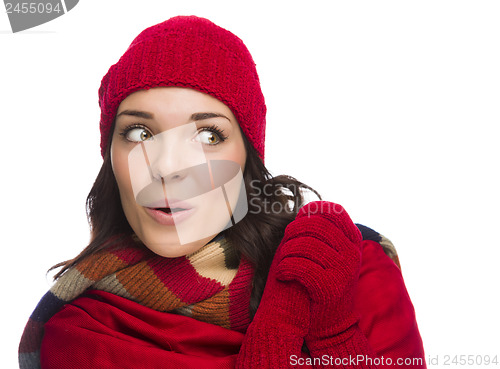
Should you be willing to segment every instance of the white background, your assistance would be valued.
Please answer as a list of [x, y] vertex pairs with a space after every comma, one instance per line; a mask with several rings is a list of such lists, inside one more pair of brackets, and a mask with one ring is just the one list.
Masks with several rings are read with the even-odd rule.
[[500, 4], [496, 1], [357, 1], [347, 2], [307, 1], [100, 1], [82, 0], [72, 11], [54, 21], [15, 35], [11, 33], [6, 13], [0, 13], [0, 77], [2, 253], [1, 354], [2, 368], [17, 368], [17, 346], [24, 325], [37, 302], [51, 285], [45, 271], [53, 264], [76, 256], [89, 240], [84, 202], [100, 166], [97, 91], [102, 77], [142, 29], [178, 14], [193, 14], [206, 17], [244, 39], [257, 65], [268, 108], [266, 151], [266, 163], [273, 174], [290, 174], [319, 190], [325, 199], [343, 204], [355, 222], [366, 224], [390, 238], [399, 251], [404, 277], [414, 305], [427, 356], [438, 359], [441, 368], [446, 355], [469, 354], [500, 355], [498, 282], [500, 183], [498, 172], [500, 107]]

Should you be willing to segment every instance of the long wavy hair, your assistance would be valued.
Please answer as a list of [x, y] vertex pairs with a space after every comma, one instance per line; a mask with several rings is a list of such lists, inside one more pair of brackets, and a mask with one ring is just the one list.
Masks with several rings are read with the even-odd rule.
[[[304, 191], [311, 191], [321, 199], [317, 191], [289, 175], [272, 176], [253, 147], [242, 133], [247, 156], [243, 176], [247, 194], [248, 212], [240, 222], [224, 231], [226, 239], [237, 249], [238, 255], [246, 258], [254, 265], [255, 271], [253, 279], [249, 314], [253, 317], [257, 309], [261, 299], [272, 260], [277, 248], [283, 237], [286, 226], [293, 220], [304, 201]], [[113, 134], [110, 135], [102, 166], [86, 200], [87, 217], [91, 232], [91, 241], [80, 254], [74, 258], [55, 265], [51, 269], [62, 267], [54, 276], [56, 280], [70, 268], [76, 265], [89, 256], [104, 249], [118, 245], [123, 239], [133, 233], [123, 211], [117, 183], [112, 168], [110, 150]], [[113, 132], [115, 123], [110, 130]]]

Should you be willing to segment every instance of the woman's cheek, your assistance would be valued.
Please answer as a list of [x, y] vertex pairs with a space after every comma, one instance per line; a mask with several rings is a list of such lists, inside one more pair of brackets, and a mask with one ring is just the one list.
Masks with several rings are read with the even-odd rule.
[[237, 142], [232, 142], [225, 148], [219, 152], [212, 154], [207, 155], [207, 158], [213, 160], [226, 160], [234, 162], [239, 164], [243, 172], [246, 159], [246, 152], [242, 140], [241, 143]]
[[128, 159], [128, 152], [126, 152], [117, 145], [112, 145], [111, 150], [111, 159], [113, 171], [119, 188], [119, 190], [122, 196], [126, 194], [128, 198], [132, 191], [132, 187], [131, 183], [129, 166]]

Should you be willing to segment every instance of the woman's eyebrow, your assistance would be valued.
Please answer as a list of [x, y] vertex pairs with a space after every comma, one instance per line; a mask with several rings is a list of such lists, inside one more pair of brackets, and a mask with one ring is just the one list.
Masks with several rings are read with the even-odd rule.
[[208, 112], [203, 112], [201, 113], [195, 113], [191, 115], [191, 119], [192, 121], [196, 121], [208, 119], [217, 117], [221, 117], [226, 119], [229, 121], [231, 120], [226, 116], [222, 114], [218, 113]]
[[[193, 113], [190, 118], [191, 121], [196, 121], [208, 119], [218, 117], [226, 118], [229, 122], [230, 120], [228, 117], [220, 113], [206, 112], [199, 113]], [[121, 116], [125, 115], [137, 117], [147, 119], [154, 119], [154, 114], [142, 111], [134, 110], [124, 110], [115, 117], [117, 118]]]
[[134, 110], [124, 110], [124, 111], [117, 115], [116, 118], [120, 117], [122, 115], [127, 115], [141, 118], [148, 119], [153, 119], [154, 117], [155, 116], [151, 113], [146, 112], [142, 111]]

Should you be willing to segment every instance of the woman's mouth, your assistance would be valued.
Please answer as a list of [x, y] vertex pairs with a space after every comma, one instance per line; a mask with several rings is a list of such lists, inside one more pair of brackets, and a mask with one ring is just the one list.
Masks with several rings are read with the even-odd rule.
[[195, 209], [188, 206], [184, 206], [176, 205], [178, 206], [166, 207], [144, 207], [146, 211], [156, 222], [160, 224], [169, 226], [176, 225], [188, 218], [193, 213]]

